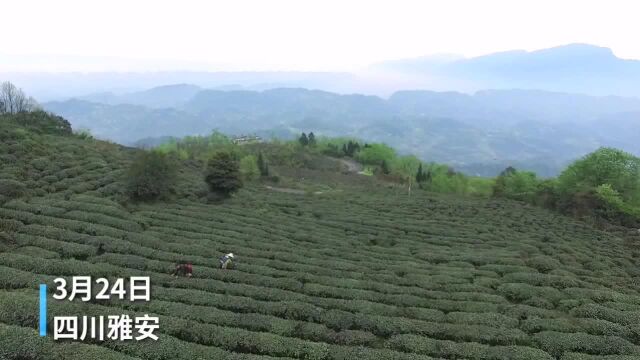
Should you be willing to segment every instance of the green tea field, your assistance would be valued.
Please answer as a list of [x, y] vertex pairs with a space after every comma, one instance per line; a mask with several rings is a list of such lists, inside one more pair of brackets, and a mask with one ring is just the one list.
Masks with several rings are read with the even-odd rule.
[[[210, 204], [192, 193], [167, 202], [124, 204], [114, 197], [121, 185], [121, 177], [131, 160], [131, 150], [94, 140], [71, 137], [61, 140], [53, 135], [35, 135], [9, 128], [2, 133], [0, 180], [5, 192], [0, 211], [0, 359], [315, 359], [399, 359], [628, 360], [640, 358], [640, 253], [632, 242], [640, 242], [640, 236], [631, 230], [604, 232], [567, 217], [514, 201], [430, 194], [421, 190], [408, 193], [375, 181], [348, 181], [357, 174], [340, 175], [329, 191], [302, 194], [272, 191], [259, 184], [250, 184], [226, 201]], [[50, 300], [48, 316], [79, 315], [152, 314], [160, 317], [159, 341], [68, 342], [38, 337], [38, 284], [76, 275], [113, 278], [143, 275], [151, 277], [152, 293], [150, 303], [96, 300], [87, 303]], [[193, 261], [193, 278], [176, 278], [169, 276], [176, 262]], [[238, 257], [234, 270], [218, 270], [216, 258], [230, 251]], [[185, 189], [197, 188], [197, 171], [186, 167], [180, 174]], [[103, 244], [105, 254], [96, 255], [98, 244]]]

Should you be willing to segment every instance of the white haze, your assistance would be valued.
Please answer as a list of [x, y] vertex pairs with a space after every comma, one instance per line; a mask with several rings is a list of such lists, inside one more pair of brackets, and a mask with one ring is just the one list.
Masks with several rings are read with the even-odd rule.
[[82, 0], [22, 0], [2, 2], [4, 34], [0, 54], [0, 73], [14, 71], [149, 71], [172, 70], [223, 71], [253, 70], [262, 71], [356, 71], [370, 64], [388, 60], [443, 53], [473, 56], [511, 49], [535, 50], [575, 42], [588, 43], [611, 48], [618, 57], [640, 59], [638, 5], [636, 1], [514, 0], [383, 1], [333, 0], [309, 1], [291, 0], [165, 1], [135, 0], [90, 1]]

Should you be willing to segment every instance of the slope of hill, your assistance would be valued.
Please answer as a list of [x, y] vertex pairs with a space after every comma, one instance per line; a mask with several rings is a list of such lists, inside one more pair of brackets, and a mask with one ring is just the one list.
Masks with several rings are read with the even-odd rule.
[[[338, 176], [331, 190], [315, 196], [270, 191], [253, 183], [224, 203], [209, 204], [198, 195], [202, 175], [198, 167], [184, 163], [181, 167], [181, 192], [172, 203], [135, 204], [118, 201], [123, 184], [123, 174], [136, 150], [77, 136], [37, 133], [5, 120], [1, 122], [0, 156], [12, 166], [2, 167], [1, 179], [26, 183], [21, 193], [5, 194], [0, 209], [0, 358], [57, 359], [284, 359], [550, 359], [632, 359], [640, 356], [640, 294], [637, 287], [638, 259], [637, 234], [599, 232], [571, 219], [513, 201], [452, 197], [418, 192], [410, 197], [383, 182], [353, 174]], [[150, 276], [153, 287], [150, 303], [49, 301], [49, 316], [72, 315], [157, 314], [160, 318], [159, 341], [142, 343], [107, 341], [86, 345], [37, 338], [37, 283], [51, 283], [54, 276], [91, 275], [97, 277]], [[194, 262], [194, 278], [188, 279], [168, 276], [176, 262], [186, 260]], [[235, 271], [222, 271], [215, 268], [218, 255], [231, 251], [239, 257]], [[307, 172], [306, 181], [323, 182], [322, 170]], [[96, 255], [97, 244], [104, 244], [105, 254]]]
[[113, 105], [123, 104], [140, 105], [152, 108], [174, 108], [182, 105], [203, 89], [195, 85], [183, 84], [176, 84], [156, 87], [148, 90], [118, 95], [111, 93], [101, 93], [80, 97], [80, 100]]
[[562, 123], [571, 122], [583, 124], [599, 119], [603, 116], [631, 111], [637, 111], [640, 107], [640, 99], [632, 97], [618, 97], [612, 96], [600, 97], [575, 94], [533, 90], [487, 90], [479, 91], [472, 95], [453, 92], [413, 91], [401, 91], [394, 93], [388, 101], [403, 114], [415, 114], [420, 113], [432, 116], [444, 116], [462, 120], [472, 119], [481, 124], [511, 124], [526, 120], [532, 120], [553, 123]]
[[148, 134], [144, 137], [160, 137], [169, 134], [173, 136], [183, 136], [206, 133], [211, 130], [211, 125], [198, 117], [173, 108], [154, 109], [139, 105], [124, 104], [114, 105], [103, 104], [74, 99], [63, 102], [53, 102], [45, 104], [46, 109], [70, 119], [74, 128], [88, 130], [94, 135], [102, 139], [116, 141], [122, 144], [130, 144], [140, 139], [140, 134]]
[[[275, 89], [262, 92], [203, 90], [189, 98], [185, 95], [184, 86], [151, 89], [140, 96], [148, 103], [175, 105], [172, 109], [156, 109], [130, 104], [110, 105], [74, 100], [46, 103], [46, 108], [69, 119], [76, 128], [89, 128], [96, 136], [131, 145], [141, 138], [203, 134], [215, 129], [231, 134], [256, 133], [289, 136], [309, 131], [328, 136], [355, 136], [367, 141], [385, 142], [406, 153], [416, 154], [425, 160], [446, 163], [474, 175], [494, 176], [509, 165], [517, 165], [545, 176], [556, 175], [563, 165], [602, 146], [614, 146], [637, 154], [637, 142], [627, 134], [640, 132], [640, 122], [635, 114], [640, 113], [640, 100], [635, 98], [601, 97], [527, 90], [491, 90], [469, 95], [454, 92], [410, 91], [397, 92], [387, 100], [373, 96], [336, 94], [322, 91], [301, 89]], [[166, 101], [166, 94], [174, 94], [173, 90], [180, 92], [173, 101]], [[132, 98], [117, 98], [121, 101], [139, 102]], [[107, 97], [104, 102], [117, 101]], [[195, 89], [187, 87], [187, 94]]]

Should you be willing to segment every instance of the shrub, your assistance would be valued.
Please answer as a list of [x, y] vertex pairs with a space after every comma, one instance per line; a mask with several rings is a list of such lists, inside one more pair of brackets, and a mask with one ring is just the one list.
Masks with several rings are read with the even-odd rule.
[[56, 259], [54, 258], [59, 258], [59, 255], [55, 252], [47, 250], [32, 246], [23, 246], [25, 247], [20, 247], [13, 250], [12, 253], [20, 254], [29, 256], [34, 257], [46, 259], [47, 258]]
[[[521, 302], [532, 299], [540, 298], [544, 299], [556, 305], [564, 296], [560, 291], [552, 287], [532, 286], [527, 284], [515, 283], [506, 283], [498, 287], [499, 293], [509, 300], [515, 302]], [[547, 308], [547, 306], [535, 306], [538, 307]]]
[[474, 313], [452, 312], [446, 315], [447, 322], [459, 324], [474, 325], [485, 325], [497, 328], [514, 328], [518, 326], [518, 321], [517, 319], [496, 313]]
[[7, 236], [8, 236], [12, 233], [17, 231], [23, 227], [24, 223], [18, 220], [12, 219], [6, 219], [0, 218], [0, 227], [4, 232], [8, 232]]
[[588, 318], [605, 320], [622, 325], [630, 325], [640, 323], [640, 312], [636, 311], [619, 311], [595, 304], [585, 304], [573, 310], [574, 316]]
[[550, 331], [546, 331], [534, 335], [534, 341], [540, 348], [548, 352], [555, 357], [560, 357], [566, 352], [579, 352], [597, 355], [612, 355], [621, 354], [619, 355], [632, 354], [635, 350], [633, 344], [621, 338], [613, 336], [600, 336], [590, 335], [583, 333], [562, 333]]
[[377, 341], [376, 336], [368, 332], [361, 331], [355, 330], [345, 330], [339, 332], [334, 335], [333, 342], [337, 344], [344, 345], [370, 345]]
[[0, 179], [0, 196], [4, 196], [6, 198], [10, 199], [18, 197], [23, 195], [26, 190], [26, 186], [22, 183], [18, 181], [10, 179]]
[[491, 346], [475, 343], [458, 343], [446, 340], [437, 340], [414, 335], [403, 335], [392, 336], [385, 344], [386, 347], [400, 351], [411, 352], [449, 359], [466, 359], [483, 360], [487, 359], [496, 360], [501, 359], [524, 360], [552, 360], [553, 358], [547, 353], [539, 349], [521, 346]]
[[[1, 265], [0, 266], [0, 288], [5, 289], [17, 289], [26, 288], [30, 287], [33, 288], [37, 287], [37, 284], [42, 282], [42, 276], [35, 275], [29, 272], [15, 269]], [[3, 309], [1, 306], [0, 310]]]
[[560, 268], [561, 264], [555, 259], [548, 256], [542, 255], [538, 255], [526, 260], [526, 265], [536, 269], [542, 273], [547, 273], [553, 270]]
[[129, 169], [127, 183], [127, 191], [132, 199], [139, 200], [153, 200], [167, 195], [172, 189], [174, 185], [176, 174], [176, 167], [168, 156], [159, 152], [153, 151], [149, 152], [142, 152], [133, 163]]
[[577, 353], [569, 352], [571, 353], [566, 353], [562, 356], [560, 360], [637, 360], [639, 356], [635, 355], [607, 355], [603, 356], [593, 355], [589, 355], [582, 353]]
[[122, 360], [135, 359], [124, 354], [99, 346], [86, 344], [76, 343], [54, 342], [51, 337], [40, 338], [34, 329], [17, 326], [0, 324], [0, 358], [5, 359], [21, 359], [64, 360], [80, 360], [89, 359], [112, 360]]
[[529, 333], [538, 333], [544, 331], [552, 331], [568, 333], [575, 332], [580, 332], [583, 328], [573, 319], [562, 318], [558, 319], [538, 319], [536, 318], [532, 319], [528, 319], [523, 321], [520, 328]]

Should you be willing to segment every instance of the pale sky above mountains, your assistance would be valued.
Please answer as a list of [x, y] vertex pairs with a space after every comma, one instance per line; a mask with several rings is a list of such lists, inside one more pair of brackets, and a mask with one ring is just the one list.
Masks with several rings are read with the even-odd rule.
[[83, 71], [202, 70], [214, 71], [263, 70], [353, 71], [372, 63], [441, 53], [460, 54], [468, 57], [514, 49], [536, 50], [570, 43], [588, 43], [611, 48], [618, 57], [640, 60], [639, 23], [640, 4], [633, 0], [583, 1], [569, 0], [469, 0], [423, 1], [397, 0], [386, 1], [334, 0], [309, 1], [299, 0], [245, 0], [211, 1], [114, 0], [106, 1], [66, 0], [2, 1], [4, 34], [0, 54], [0, 72], [17, 71]]

